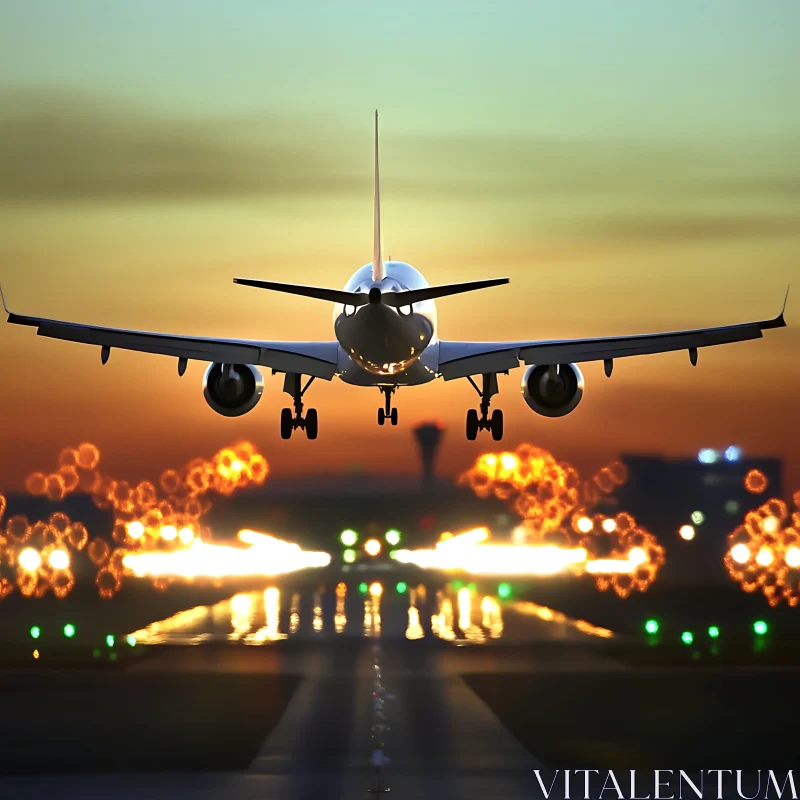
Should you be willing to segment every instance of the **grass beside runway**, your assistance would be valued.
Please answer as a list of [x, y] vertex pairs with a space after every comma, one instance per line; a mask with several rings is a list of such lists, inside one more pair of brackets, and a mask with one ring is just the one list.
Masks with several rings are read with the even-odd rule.
[[246, 770], [283, 714], [300, 681], [299, 676], [274, 674], [160, 674], [120, 672], [41, 672], [3, 674], [3, 689], [0, 700], [4, 725], [0, 726], [0, 774], [49, 774], [105, 772]]
[[800, 675], [799, 671], [783, 672], [732, 671], [728, 672], [652, 670], [601, 674], [473, 674], [462, 677], [526, 749], [548, 767], [566, 769], [705, 769], [712, 765], [748, 770], [765, 769], [795, 769], [800, 742], [792, 701]]

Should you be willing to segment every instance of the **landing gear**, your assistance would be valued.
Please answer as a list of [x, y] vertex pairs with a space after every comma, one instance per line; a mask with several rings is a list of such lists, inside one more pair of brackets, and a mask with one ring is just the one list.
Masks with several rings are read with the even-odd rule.
[[385, 398], [385, 408], [379, 408], [378, 413], [378, 424], [383, 426], [388, 418], [394, 427], [398, 424], [398, 413], [397, 409], [391, 407], [391, 396], [396, 390], [397, 386], [379, 386], [380, 390]]
[[466, 420], [466, 435], [468, 440], [475, 440], [479, 430], [490, 430], [494, 441], [500, 441], [503, 436], [503, 411], [497, 408], [489, 417], [489, 409], [491, 397], [498, 393], [497, 378], [495, 373], [484, 373], [482, 377], [483, 388], [481, 390], [470, 375], [468, 379], [481, 398], [480, 413], [475, 409], [468, 409]]
[[309, 408], [304, 415], [302, 397], [315, 378], [311, 376], [305, 386], [301, 388], [301, 375], [293, 373], [286, 373], [283, 391], [291, 395], [293, 399], [294, 410], [289, 408], [282, 409], [280, 427], [282, 439], [290, 439], [294, 430], [298, 428], [304, 429], [309, 440], [317, 439], [318, 430], [318, 417], [316, 408]]

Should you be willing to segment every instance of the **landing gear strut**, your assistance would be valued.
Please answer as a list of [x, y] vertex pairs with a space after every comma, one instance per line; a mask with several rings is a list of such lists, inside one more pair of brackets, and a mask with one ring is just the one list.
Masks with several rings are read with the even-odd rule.
[[315, 378], [311, 376], [305, 386], [301, 388], [301, 374], [286, 373], [283, 391], [292, 396], [293, 400], [294, 410], [287, 408], [282, 409], [281, 418], [281, 438], [290, 439], [295, 428], [304, 429], [309, 440], [317, 439], [318, 427], [318, 417], [316, 408], [309, 408], [304, 415], [302, 397]]
[[383, 426], [386, 419], [390, 420], [392, 425], [395, 426], [398, 424], [398, 412], [396, 408], [391, 408], [391, 397], [398, 387], [395, 386], [380, 386], [379, 388], [385, 399], [385, 408], [379, 408], [378, 413], [378, 424]]
[[468, 440], [475, 440], [479, 430], [490, 430], [494, 441], [501, 441], [503, 434], [503, 410], [497, 409], [489, 416], [489, 410], [491, 397], [498, 393], [497, 377], [495, 373], [483, 373], [481, 390], [471, 376], [466, 376], [480, 397], [480, 417], [477, 409], [471, 409], [467, 412], [466, 423], [466, 435]]

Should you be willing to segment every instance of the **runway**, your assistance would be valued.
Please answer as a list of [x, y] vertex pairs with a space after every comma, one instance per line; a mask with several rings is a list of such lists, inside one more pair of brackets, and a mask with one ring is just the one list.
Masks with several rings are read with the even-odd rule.
[[[390, 789], [390, 796], [413, 798], [542, 797], [532, 770], [596, 768], [696, 768], [696, 748], [715, 730], [717, 740], [706, 752], [719, 765], [750, 769], [756, 762], [742, 762], [745, 753], [765, 754], [742, 737], [743, 726], [724, 718], [730, 691], [740, 691], [743, 680], [721, 673], [665, 678], [664, 672], [632, 669], [604, 651], [614, 634], [534, 604], [483, 598], [466, 589], [448, 596], [416, 587], [398, 594], [393, 584], [366, 592], [356, 584], [330, 591], [282, 592], [277, 588], [237, 595], [215, 605], [196, 607], [137, 631], [140, 642], [156, 641], [155, 654], [113, 674], [55, 673], [6, 675], [6, 720], [20, 713], [28, 722], [2, 737], [3, 797], [32, 798], [57, 794], [72, 798], [129, 798], [356, 798]], [[765, 705], [795, 686], [795, 673], [758, 682]], [[775, 704], [760, 741], [775, 751], [781, 707]], [[784, 737], [785, 749], [768, 766], [794, 758], [793, 742]], [[682, 714], [695, 730], [683, 729]]]

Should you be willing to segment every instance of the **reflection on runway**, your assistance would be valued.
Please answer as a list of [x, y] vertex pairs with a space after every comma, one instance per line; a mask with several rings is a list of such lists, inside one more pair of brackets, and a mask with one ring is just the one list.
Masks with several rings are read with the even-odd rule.
[[211, 606], [199, 606], [158, 621], [132, 633], [138, 643], [146, 645], [177, 644], [195, 645], [224, 641], [250, 645], [262, 645], [292, 638], [364, 637], [403, 638], [408, 640], [439, 639], [457, 645], [489, 645], [500, 640], [524, 641], [545, 638], [611, 638], [612, 632], [569, 617], [555, 610], [529, 602], [514, 602], [478, 592], [474, 584], [456, 589], [452, 584], [435, 590], [422, 585], [407, 587], [405, 583], [386, 587], [379, 581], [350, 585], [342, 580], [333, 586], [321, 586], [302, 592], [271, 586], [262, 591], [242, 592]]

